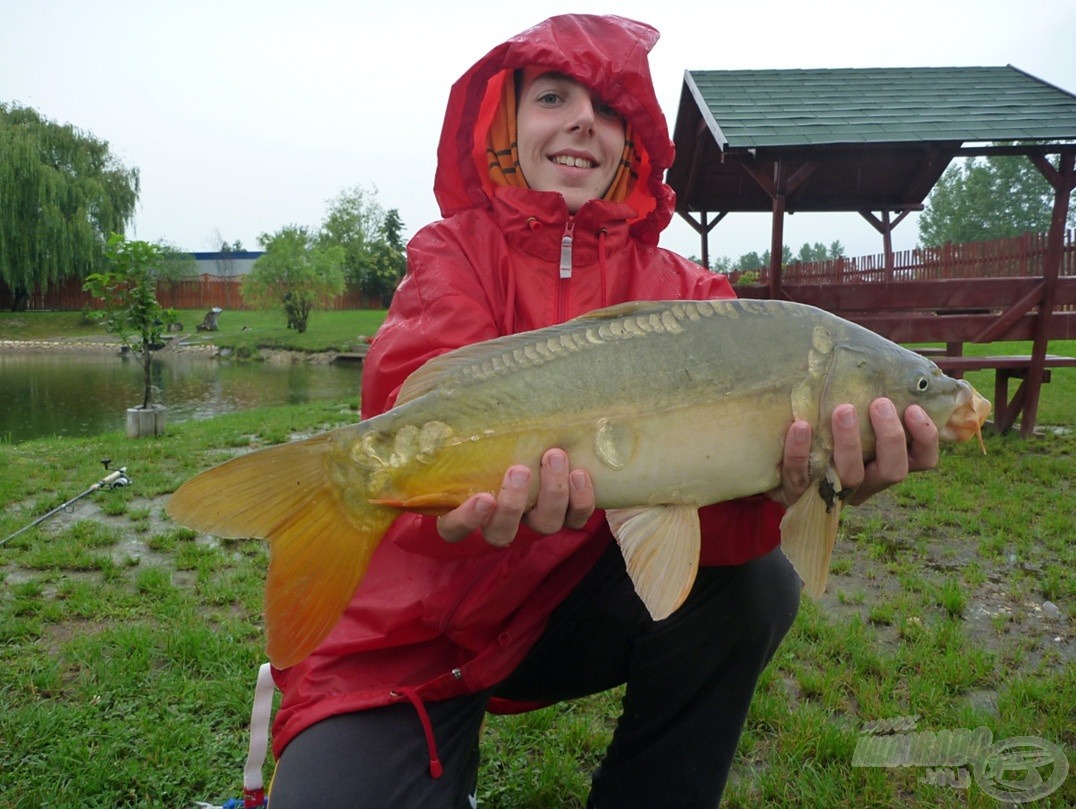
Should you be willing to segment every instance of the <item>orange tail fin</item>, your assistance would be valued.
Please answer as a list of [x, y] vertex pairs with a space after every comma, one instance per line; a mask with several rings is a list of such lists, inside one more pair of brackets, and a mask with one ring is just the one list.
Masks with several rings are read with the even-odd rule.
[[326, 637], [343, 612], [366, 571], [373, 552], [399, 511], [385, 506], [344, 500], [344, 491], [331, 479], [328, 470], [335, 439], [329, 434], [244, 455], [213, 468], [184, 483], [170, 498], [166, 510], [176, 521], [191, 528], [227, 538], [261, 537], [269, 540], [271, 560], [267, 578], [265, 609], [268, 655], [273, 665], [283, 669], [302, 660]]

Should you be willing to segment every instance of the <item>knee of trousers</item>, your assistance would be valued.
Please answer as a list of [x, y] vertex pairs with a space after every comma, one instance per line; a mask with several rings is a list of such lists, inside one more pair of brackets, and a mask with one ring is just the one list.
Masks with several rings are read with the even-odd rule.
[[699, 572], [703, 591], [710, 590], [709, 607], [713, 619], [722, 622], [734, 620], [742, 637], [772, 639], [779, 642], [789, 630], [798, 612], [802, 583], [791, 564], [779, 549], [742, 565], [726, 568], [703, 568]]

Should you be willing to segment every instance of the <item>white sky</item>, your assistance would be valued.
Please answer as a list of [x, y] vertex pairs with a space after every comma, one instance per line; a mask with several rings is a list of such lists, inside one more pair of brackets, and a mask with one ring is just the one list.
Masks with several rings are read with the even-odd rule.
[[[142, 190], [133, 236], [150, 241], [162, 239], [190, 251], [216, 249], [216, 235], [258, 250], [257, 236], [291, 223], [319, 227], [331, 199], [356, 184], [376, 189], [382, 207], [399, 209], [408, 236], [439, 215], [432, 191], [436, 147], [449, 87], [471, 64], [495, 45], [550, 15], [568, 12], [615, 13], [655, 25], [663, 35], [650, 57], [658, 94], [672, 130], [685, 69], [1012, 65], [1071, 92], [1076, 92], [1076, 3], [1072, 0], [907, 0], [900, 2], [762, 0], [746, 3], [681, 0], [527, 4], [496, 0], [305, 0], [301, 2], [230, 0], [0, 0], [0, 100], [33, 107], [50, 120], [72, 124], [108, 142], [115, 156], [141, 171]], [[881, 237], [856, 214], [799, 214], [786, 220], [785, 239], [795, 252], [803, 242], [843, 242], [849, 255], [881, 252]], [[711, 255], [735, 257], [769, 247], [769, 215], [730, 214], [711, 234]], [[664, 247], [699, 256], [699, 238], [678, 216], [662, 238]], [[913, 216], [893, 232], [896, 249], [913, 248], [918, 234]]]

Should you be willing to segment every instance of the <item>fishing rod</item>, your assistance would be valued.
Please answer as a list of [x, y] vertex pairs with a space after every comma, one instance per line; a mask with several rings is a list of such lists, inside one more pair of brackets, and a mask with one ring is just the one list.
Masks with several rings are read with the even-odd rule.
[[101, 460], [107, 474], [100, 480], [81, 493], [67, 501], [0, 541], [0, 546], [5, 543], [63, 510], [68, 510], [77, 501], [103, 488], [113, 489], [129, 485], [130, 481], [126, 474], [126, 466], [113, 470], [108, 470], [112, 460], [107, 458]]

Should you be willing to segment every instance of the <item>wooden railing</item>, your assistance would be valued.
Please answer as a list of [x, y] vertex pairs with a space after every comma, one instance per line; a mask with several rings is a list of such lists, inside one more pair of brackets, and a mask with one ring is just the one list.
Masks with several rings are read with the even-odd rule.
[[[893, 255], [892, 271], [887, 273], [884, 255], [880, 254], [815, 262], [792, 262], [782, 267], [781, 284], [864, 283], [922, 280], [1042, 276], [1047, 247], [1047, 234], [1027, 234], [1013, 238], [895, 251]], [[1060, 275], [1076, 276], [1076, 231], [1071, 229], [1066, 232], [1063, 243]], [[768, 267], [760, 269], [761, 282], [769, 283], [769, 271]], [[744, 274], [741, 270], [730, 274], [734, 283]]]

